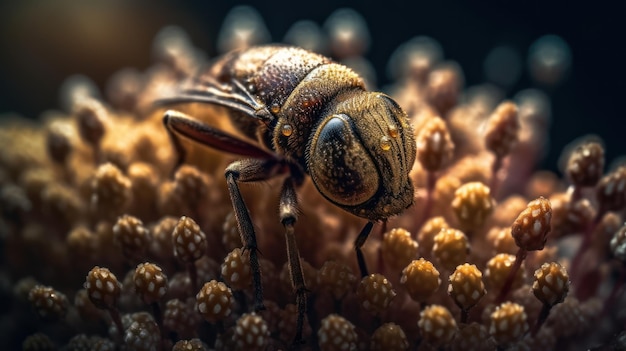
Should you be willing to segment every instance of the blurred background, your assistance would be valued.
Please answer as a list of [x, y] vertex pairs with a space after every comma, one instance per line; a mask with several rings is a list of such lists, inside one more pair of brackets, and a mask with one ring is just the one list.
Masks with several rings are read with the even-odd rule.
[[[102, 91], [112, 74], [127, 67], [143, 70], [153, 62], [152, 42], [159, 30], [168, 25], [177, 25], [189, 33], [192, 43], [212, 58], [219, 50], [219, 33], [233, 6], [244, 4], [256, 9], [264, 22], [269, 40], [280, 43], [296, 21], [310, 20], [323, 30], [328, 18], [339, 8], [350, 8], [362, 16], [369, 32], [369, 42], [364, 55], [374, 68], [376, 85], [384, 88], [390, 81], [387, 69], [389, 59], [400, 45], [419, 35], [427, 35], [440, 43], [445, 59], [457, 61], [463, 69], [466, 87], [489, 81], [502, 87], [509, 98], [525, 88], [539, 88], [552, 99], [551, 147], [541, 167], [554, 170], [563, 146], [576, 138], [591, 133], [601, 135], [607, 147], [607, 163], [625, 152], [621, 126], [624, 116], [621, 106], [626, 90], [624, 42], [626, 5], [625, 1], [605, 2], [531, 1], [457, 0], [400, 2], [395, 0], [376, 1], [248, 1], [98, 0], [85, 1], [3, 0], [0, 4], [0, 115], [11, 112], [36, 119], [44, 110], [60, 108], [60, 86], [69, 75], [81, 74], [91, 78]], [[534, 79], [533, 70], [547, 68], [556, 72], [552, 80]]]

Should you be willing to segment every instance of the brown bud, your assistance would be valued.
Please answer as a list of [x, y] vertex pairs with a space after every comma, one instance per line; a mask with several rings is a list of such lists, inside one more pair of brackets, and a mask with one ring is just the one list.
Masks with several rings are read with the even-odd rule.
[[87, 291], [89, 298], [94, 305], [101, 309], [110, 309], [115, 308], [116, 305], [121, 293], [121, 285], [114, 274], [110, 272], [107, 268], [103, 268], [96, 266], [87, 275], [84, 287]]
[[456, 322], [449, 310], [445, 307], [440, 305], [430, 305], [423, 309], [420, 314], [418, 325], [425, 341], [434, 346], [439, 347], [447, 344], [452, 340], [458, 329]]
[[482, 278], [482, 273], [474, 264], [465, 264], [457, 266], [456, 270], [450, 275], [449, 280], [448, 293], [459, 307], [463, 310], [467, 310], [477, 304], [480, 299], [487, 293]]
[[520, 339], [528, 329], [527, 316], [524, 310], [524, 307], [518, 304], [510, 302], [504, 302], [496, 308], [496, 310], [490, 315], [491, 322], [489, 332], [496, 340], [498, 345], [506, 345], [514, 342]]
[[511, 228], [511, 233], [514, 238], [517, 245], [523, 250], [530, 251], [541, 250], [544, 246], [551, 228], [551, 221], [552, 211], [550, 201], [540, 196], [539, 198], [528, 203], [527, 208], [520, 213], [514, 222]]
[[452, 159], [454, 152], [454, 144], [444, 120], [438, 117], [435, 117], [428, 120], [428, 121], [419, 132], [416, 137], [417, 158], [423, 167], [430, 172], [435, 172], [440, 170], [447, 166]]
[[206, 253], [207, 247], [206, 235], [200, 228], [198, 224], [190, 217], [182, 216], [174, 229], [172, 236], [172, 241], [174, 246], [175, 254], [178, 258], [184, 262], [189, 263], [196, 261]]
[[479, 229], [483, 225], [485, 221], [491, 214], [495, 206], [495, 200], [491, 197], [490, 188], [480, 182], [471, 182], [463, 185], [456, 190], [454, 199], [452, 202], [452, 207], [458, 219], [461, 229], [466, 230], [472, 230]]
[[571, 182], [577, 186], [586, 187], [595, 185], [601, 177], [603, 173], [604, 163], [604, 148], [599, 142], [589, 141], [579, 145], [572, 150], [566, 165], [566, 173]]
[[502, 158], [508, 155], [517, 142], [520, 127], [518, 119], [518, 111], [517, 107], [513, 102], [505, 101], [499, 105], [489, 118], [485, 133], [485, 141], [487, 149], [493, 152], [497, 157]]
[[427, 86], [427, 99], [429, 103], [437, 109], [440, 114], [445, 115], [451, 108], [457, 104], [458, 97], [463, 84], [463, 79], [461, 70], [456, 63], [446, 63], [431, 71], [428, 77]]
[[535, 279], [532, 288], [534, 295], [543, 303], [549, 306], [553, 306], [563, 301], [567, 295], [569, 290], [569, 276], [564, 267], [557, 263], [553, 262], [551, 263], [544, 263], [540, 268], [536, 270], [534, 275]]
[[616, 211], [622, 209], [626, 204], [626, 166], [623, 165], [601, 178], [596, 187], [596, 196], [601, 209], [601, 211]]

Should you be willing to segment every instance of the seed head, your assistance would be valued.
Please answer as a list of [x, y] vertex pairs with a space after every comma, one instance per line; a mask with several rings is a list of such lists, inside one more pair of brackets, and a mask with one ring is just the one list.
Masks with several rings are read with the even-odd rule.
[[52, 123], [47, 132], [46, 145], [48, 154], [53, 162], [64, 164], [72, 151], [71, 132], [70, 127], [64, 123]]
[[470, 248], [467, 236], [459, 230], [448, 228], [447, 229], [443, 229], [436, 235], [434, 239], [433, 254], [444, 268], [452, 272], [457, 266], [466, 262]]
[[87, 290], [83, 288], [77, 291], [74, 297], [73, 303], [77, 310], [80, 317], [85, 321], [91, 321], [100, 320], [105, 312], [97, 307], [90, 301]]
[[320, 269], [318, 276], [318, 284], [320, 288], [331, 292], [335, 299], [341, 299], [348, 291], [352, 291], [357, 280], [350, 267], [345, 264], [334, 261], [326, 261]]
[[518, 109], [516, 104], [510, 101], [506, 101], [501, 103], [491, 115], [488, 120], [485, 135], [485, 142], [487, 149], [493, 152], [497, 157], [502, 158], [508, 155], [518, 141], [518, 135], [520, 128], [518, 117]]
[[41, 318], [52, 320], [58, 320], [64, 318], [67, 313], [69, 303], [65, 295], [51, 287], [40, 285], [35, 285], [30, 291], [28, 295], [29, 301]]
[[594, 141], [588, 141], [579, 145], [572, 150], [569, 156], [565, 170], [568, 178], [575, 186], [584, 187], [595, 186], [598, 181], [602, 176], [604, 167], [604, 149], [601, 143]]
[[[63, 221], [70, 226], [75, 223], [83, 219], [85, 211], [84, 207], [84, 203], [78, 193], [74, 188], [58, 183], [51, 183], [40, 193], [41, 205], [45, 214], [49, 217], [57, 221]], [[13, 197], [17, 194], [9, 189], [13, 187], [4, 186], [1, 196], [5, 204], [11, 204], [12, 210], [16, 210], [21, 211], [25, 209], [30, 211], [30, 202], [23, 203], [17, 202], [20, 198]], [[29, 204], [27, 208], [23, 208], [25, 204]]]
[[495, 339], [498, 345], [506, 345], [514, 342], [520, 339], [525, 334], [528, 329], [527, 318], [524, 307], [518, 304], [510, 302], [505, 302], [495, 308], [495, 311], [490, 314], [490, 327], [489, 332]]
[[252, 275], [251, 271], [249, 253], [247, 252], [244, 253], [241, 248], [236, 248], [229, 253], [222, 264], [221, 269], [221, 275], [228, 286], [235, 290], [244, 290], [252, 283]]
[[241, 238], [237, 224], [237, 221], [234, 212], [230, 211], [226, 217], [222, 226], [223, 233], [222, 238], [222, 242], [226, 250], [232, 250], [242, 246]]
[[149, 238], [149, 232], [141, 220], [133, 216], [128, 215], [124, 215], [119, 217], [116, 223], [113, 227], [113, 238], [115, 243], [122, 248], [122, 251], [125, 257], [136, 259], [142, 257], [146, 249]]
[[395, 228], [384, 234], [384, 235], [381, 249], [384, 261], [395, 270], [400, 270], [408, 265], [413, 260], [417, 257], [418, 251], [418, 243], [411, 238], [411, 234], [406, 230], [402, 228]]
[[372, 335], [370, 341], [370, 351], [405, 351], [409, 349], [409, 343], [406, 335], [400, 326], [394, 323], [385, 323], [376, 329]]
[[379, 314], [386, 310], [396, 295], [390, 282], [381, 274], [371, 274], [363, 278], [359, 284], [356, 293], [362, 307], [369, 312], [375, 314]]
[[96, 266], [87, 275], [84, 287], [87, 291], [90, 301], [97, 307], [101, 309], [110, 309], [114, 308], [120, 296], [122, 287], [114, 274], [110, 272], [107, 268], [103, 268]]
[[437, 217], [433, 217], [426, 221], [418, 233], [417, 237], [420, 249], [422, 255], [426, 254], [430, 255], [431, 252], [434, 245], [434, 238], [442, 229], [450, 227], [444, 217], [438, 216]]
[[93, 257], [99, 249], [96, 235], [85, 226], [79, 225], [71, 230], [66, 238], [66, 243], [68, 247], [76, 256], [81, 258], [81, 260], [87, 260]]
[[601, 211], [617, 211], [623, 208], [626, 204], [626, 166], [623, 165], [601, 178], [596, 187], [596, 195]]
[[445, 115], [453, 106], [457, 104], [458, 97], [463, 84], [463, 79], [461, 71], [458, 66], [451, 64], [442, 64], [441, 66], [432, 70], [429, 74], [426, 89], [427, 100], [441, 115]]
[[87, 143], [94, 146], [99, 145], [100, 142], [105, 133], [105, 128], [104, 121], [107, 117], [107, 112], [102, 103], [96, 99], [89, 97], [85, 97], [85, 98], [78, 100], [74, 106], [73, 105], [74, 111], [73, 112], [76, 117], [79, 133], [82, 139]]
[[425, 341], [426, 341], [433, 346], [438, 347], [448, 344], [451, 341], [458, 329], [455, 319], [446, 307], [439, 305], [429, 305], [420, 312], [420, 318], [418, 322], [418, 326]]
[[498, 227], [494, 227], [489, 230], [487, 237], [487, 241], [491, 243], [493, 247], [493, 252], [498, 253], [503, 253], [514, 254], [517, 252], [518, 248], [511, 234], [511, 228], [509, 227], [504, 228]]
[[454, 337], [450, 345], [451, 351], [491, 351], [496, 350], [496, 345], [494, 340], [490, 335], [487, 329], [488, 328], [483, 325], [472, 321], [469, 325], [461, 326], [461, 328]]
[[182, 216], [174, 229], [172, 236], [172, 240], [174, 248], [174, 254], [181, 260], [187, 263], [191, 263], [197, 260], [201, 257], [205, 255], [207, 248], [206, 236], [197, 223], [192, 219], [190, 217]]
[[270, 336], [268, 326], [267, 324], [261, 316], [254, 313], [245, 313], [237, 321], [235, 328], [235, 333], [232, 340], [236, 343], [237, 350], [264, 350], [269, 342]]
[[445, 121], [439, 117], [435, 117], [428, 120], [416, 137], [417, 158], [421, 164], [423, 168], [431, 172], [435, 172], [444, 169], [450, 162], [454, 154], [454, 144], [452, 140]]
[[449, 280], [448, 293], [459, 307], [463, 310], [467, 310], [477, 304], [480, 299], [487, 293], [482, 280], [482, 273], [474, 264], [465, 264], [457, 266], [456, 270], [450, 275]]
[[157, 324], [149, 313], [145, 312], [139, 312], [131, 315], [130, 323], [126, 328], [124, 338], [124, 342], [126, 347], [131, 350], [142, 351], [146, 351], [157, 350], [161, 343], [161, 335]]
[[542, 303], [551, 307], [563, 301], [567, 295], [569, 290], [569, 276], [564, 267], [557, 263], [553, 262], [551, 263], [545, 263], [538, 269], [534, 272], [534, 282], [532, 288], [534, 294]]
[[542, 197], [540, 197], [528, 203], [527, 208], [520, 213], [512, 225], [511, 229], [511, 233], [518, 247], [527, 251], [534, 251], [543, 249], [551, 228], [551, 223], [552, 211], [550, 201]]
[[196, 297], [197, 308], [203, 318], [212, 323], [214, 323], [222, 320], [230, 315], [234, 304], [234, 300], [232, 292], [224, 283], [212, 280], [203, 285]]
[[22, 343], [22, 351], [54, 351], [58, 349], [55, 344], [46, 334], [40, 333], [36, 333], [30, 335], [26, 337]]
[[142, 73], [135, 69], [131, 68], [127, 68], [116, 72], [110, 77], [106, 85], [106, 94], [107, 100], [115, 109], [125, 111], [136, 111], [136, 107], [140, 96], [145, 96], [146, 88], [145, 90], [146, 78]]
[[[515, 256], [508, 254], [498, 254], [488, 261], [485, 272], [485, 280], [490, 291], [500, 291], [504, 284], [515, 261]], [[516, 289], [523, 285], [525, 275], [524, 262], [522, 265], [517, 271], [511, 287], [512, 290]]]
[[437, 291], [441, 283], [439, 271], [435, 268], [431, 262], [422, 258], [412, 261], [402, 272], [401, 283], [405, 288], [413, 300], [419, 302], [424, 302]]
[[175, 343], [171, 351], [208, 351], [209, 349], [207, 345], [203, 343], [200, 339], [196, 338], [188, 340], [180, 340]]
[[196, 267], [198, 280], [200, 282], [207, 282], [216, 279], [220, 276], [221, 266], [219, 263], [209, 256], [203, 256], [194, 263]]
[[205, 198], [209, 188], [209, 180], [207, 176], [196, 168], [189, 165], [182, 165], [176, 172], [174, 179], [174, 190], [178, 197], [182, 199], [191, 209], [195, 208], [201, 200]]
[[174, 254], [174, 246], [172, 236], [175, 228], [179, 220], [178, 218], [171, 216], [164, 216], [150, 228], [150, 235], [151, 239], [149, 243], [149, 252], [160, 261], [158, 262], [167, 262], [173, 258]]
[[168, 330], [176, 333], [181, 338], [191, 338], [195, 336], [197, 332], [196, 331], [202, 320], [196, 309], [196, 299], [189, 298], [185, 301], [178, 299], [172, 299], [166, 302], [163, 314], [163, 325]]
[[583, 303], [579, 301], [576, 297], [569, 296], [561, 303], [556, 305], [551, 311], [546, 321], [546, 325], [550, 326], [557, 332], [560, 337], [570, 337], [583, 331], [590, 327], [590, 322], [589, 315], [586, 315], [583, 309]]
[[107, 163], [98, 167], [92, 181], [91, 187], [92, 191], [91, 198], [91, 205], [94, 213], [100, 213], [107, 217], [114, 218], [124, 213], [130, 204], [132, 198], [131, 183], [129, 179], [123, 175], [120, 169], [111, 163]]
[[358, 337], [354, 325], [344, 318], [336, 314], [331, 314], [324, 318], [321, 323], [318, 333], [318, 337], [319, 347], [321, 351], [343, 351], [348, 350], [355, 351], [357, 346]]
[[597, 211], [588, 199], [582, 198], [575, 201], [571, 201], [571, 197], [566, 193], [559, 193], [550, 197], [551, 207], [552, 207], [551, 234], [557, 238], [567, 235], [584, 231], [587, 226], [591, 225], [597, 213]]
[[128, 168], [127, 173], [130, 180], [133, 197], [132, 213], [138, 214], [137, 216], [144, 218], [153, 218], [156, 211], [156, 203], [157, 189], [159, 182], [159, 176], [157, 168], [150, 163], [142, 162], [133, 162]]
[[133, 280], [136, 291], [142, 299], [145, 302], [149, 304], [159, 301], [167, 292], [168, 284], [167, 276], [163, 272], [161, 268], [155, 264], [151, 263], [141, 263], [136, 268], [133, 276]]
[[463, 185], [455, 191], [455, 196], [452, 202], [452, 206], [460, 225], [463, 230], [474, 230], [481, 227], [492, 212], [495, 206], [495, 202], [490, 193], [490, 188], [480, 182], [471, 182]]

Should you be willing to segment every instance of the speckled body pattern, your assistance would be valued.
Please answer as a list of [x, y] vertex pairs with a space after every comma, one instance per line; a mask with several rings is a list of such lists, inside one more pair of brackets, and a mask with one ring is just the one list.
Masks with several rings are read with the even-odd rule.
[[[320, 117], [323, 109], [339, 92], [349, 89], [365, 89], [363, 81], [356, 73], [344, 66], [332, 62], [329, 58], [296, 47], [263, 46], [229, 53], [210, 66], [207, 73], [223, 84], [230, 84], [234, 80], [241, 82], [247, 90], [272, 112], [276, 123], [270, 126], [276, 144], [267, 146], [288, 156], [300, 157], [304, 156], [304, 146], [316, 119]], [[246, 131], [250, 130], [250, 118], [236, 113], [230, 115], [235, 119], [237, 125]], [[280, 137], [280, 126], [288, 123], [297, 127], [294, 134], [287, 138]], [[252, 138], [259, 137], [255, 130], [254, 134], [248, 135]], [[273, 108], [279, 109], [276, 113]]]
[[[405, 114], [393, 100], [384, 94], [365, 91], [364, 81], [349, 68], [321, 55], [298, 48], [278, 46], [262, 46], [229, 53], [213, 62], [198, 78], [199, 82], [213, 79], [227, 87], [237, 85], [243, 87], [246, 95], [252, 98], [269, 113], [269, 117], [251, 118], [251, 114], [233, 110], [230, 116], [234, 123], [243, 133], [280, 157], [300, 166], [303, 172], [310, 174], [319, 191], [330, 201], [350, 212], [371, 220], [382, 220], [399, 213], [413, 203], [413, 186], [407, 176], [415, 160], [415, 145], [413, 133]], [[389, 145], [387, 149], [380, 147], [383, 141]], [[290, 133], [284, 133], [285, 125], [290, 129]]]

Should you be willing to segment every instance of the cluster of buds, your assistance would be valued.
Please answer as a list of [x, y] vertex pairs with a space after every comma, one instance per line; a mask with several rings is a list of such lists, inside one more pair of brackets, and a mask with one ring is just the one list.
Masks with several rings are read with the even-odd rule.
[[[606, 171], [604, 145], [598, 138], [581, 140], [564, 152], [563, 175], [533, 169], [546, 140], [547, 96], [534, 89], [503, 101], [503, 93], [484, 88], [466, 89], [460, 65], [444, 58], [440, 47], [432, 38], [418, 37], [403, 46], [391, 61], [396, 77], [388, 92], [406, 112], [412, 128], [389, 127], [388, 136], [414, 131], [416, 161], [408, 175], [415, 189], [414, 204], [382, 224], [367, 224], [326, 200], [309, 180], [295, 179], [293, 196], [279, 203], [282, 179], [267, 179], [268, 186], [234, 188], [231, 179], [224, 180], [224, 170], [238, 157], [179, 139], [173, 143], [162, 123], [164, 111], [152, 103], [171, 94], [206, 61], [181, 30], [170, 27], [160, 33], [154, 43], [155, 63], [143, 72], [125, 69], [114, 76], [102, 98], [79, 81], [69, 85], [65, 110], [32, 124], [20, 119], [1, 120], [0, 151], [0, 245], [5, 254], [0, 266], [5, 274], [3, 295], [9, 299], [8, 313], [15, 326], [0, 323], [0, 334], [23, 336], [6, 347], [27, 350], [210, 350], [273, 350], [294, 348], [322, 350], [492, 350], [496, 349], [573, 350], [583, 347], [623, 347], [624, 299], [620, 298], [626, 281], [626, 167], [618, 164]], [[302, 35], [296, 25], [287, 37], [290, 44], [316, 48], [363, 75], [367, 87], [376, 87], [365, 58], [369, 42], [363, 19], [356, 12], [342, 10], [330, 17], [317, 39]], [[248, 6], [234, 10], [220, 37], [220, 47], [244, 49], [265, 41], [263, 19]], [[195, 104], [179, 107], [195, 119], [212, 118], [227, 136], [242, 124], [241, 116], [228, 120], [227, 112]], [[243, 204], [248, 208], [251, 224], [241, 223]], [[356, 237], [372, 229], [367, 241], [357, 241], [358, 254], [354, 249]], [[302, 133], [292, 126], [282, 130], [284, 137]], [[259, 103], [254, 95], [240, 99]], [[281, 106], [267, 106], [276, 115]]]

